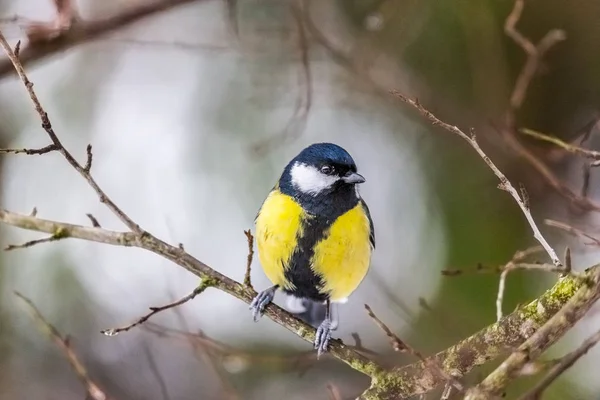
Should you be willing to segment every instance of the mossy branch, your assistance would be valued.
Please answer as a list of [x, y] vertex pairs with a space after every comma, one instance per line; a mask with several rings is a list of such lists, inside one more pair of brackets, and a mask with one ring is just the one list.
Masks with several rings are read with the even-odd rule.
[[[592, 267], [580, 276], [569, 276], [562, 278], [551, 288], [538, 298], [478, 332], [432, 357], [449, 374], [456, 378], [461, 378], [473, 369], [521, 345], [534, 336], [558, 312], [568, 303], [570, 308], [576, 310], [577, 319], [569, 319], [571, 327], [595, 301], [600, 292], [596, 287], [600, 276], [600, 265]], [[138, 247], [148, 250], [174, 262], [202, 279], [206, 285], [223, 291], [247, 303], [257, 294], [254, 290], [218, 272], [177, 247], [168, 244], [146, 232], [140, 235], [130, 232], [119, 232], [52, 221], [15, 213], [0, 209], [0, 221], [8, 225], [51, 234], [58, 231], [64, 232], [67, 237], [88, 240], [112, 245]], [[339, 340], [334, 340], [329, 353], [356, 370], [373, 378], [371, 387], [361, 395], [361, 399], [381, 399], [404, 398], [431, 391], [444, 382], [439, 374], [427, 367], [427, 360], [389, 370], [345, 345]], [[269, 305], [266, 311], [266, 316], [308, 342], [314, 341], [315, 329], [276, 305]], [[551, 344], [559, 337], [553, 336], [547, 345]], [[596, 286], [590, 286], [589, 282], [596, 282]]]
[[[600, 265], [595, 265], [580, 277], [573, 276], [561, 277], [557, 283], [538, 298], [526, 305], [519, 308], [499, 321], [487, 327], [447, 349], [432, 356], [436, 362], [442, 365], [445, 371], [456, 378], [461, 378], [473, 369], [525, 343], [569, 302], [578, 312], [578, 316], [583, 315], [594, 303], [600, 293], [585, 282], [598, 282], [600, 275]], [[405, 398], [429, 392], [445, 381], [427, 366], [427, 362], [423, 361], [388, 371], [374, 377], [371, 387], [362, 395], [360, 399], [390, 399]], [[547, 344], [549, 346], [558, 338], [552, 336]], [[576, 322], [572, 321], [571, 326]]]

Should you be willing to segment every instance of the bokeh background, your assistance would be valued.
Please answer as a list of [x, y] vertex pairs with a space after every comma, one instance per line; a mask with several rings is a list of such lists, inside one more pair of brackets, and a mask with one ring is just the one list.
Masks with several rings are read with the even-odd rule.
[[[88, 142], [94, 147], [93, 175], [112, 199], [144, 228], [170, 243], [183, 243], [188, 252], [230, 277], [242, 280], [248, 248], [243, 230], [252, 227], [254, 215], [287, 161], [312, 141], [333, 141], [348, 149], [368, 181], [361, 188], [375, 221], [378, 245], [368, 277], [340, 312], [341, 325], [335, 335], [352, 344], [355, 331], [364, 345], [395, 365], [415, 361], [394, 353], [362, 308], [365, 302], [407, 342], [430, 355], [495, 321], [498, 274], [474, 272], [479, 264], [490, 267], [506, 263], [515, 252], [535, 244], [521, 212], [507, 193], [497, 190], [497, 179], [464, 141], [429, 124], [412, 109], [391, 99], [385, 91], [395, 88], [419, 100], [448, 123], [476, 129], [480, 143], [515, 184], [522, 182], [529, 192], [532, 209], [544, 232], [560, 254], [571, 245], [575, 269], [585, 268], [598, 260], [597, 250], [542, 224], [545, 218], [559, 219], [597, 233], [598, 212], [579, 210], [547, 184], [547, 180], [510, 146], [501, 132], [510, 96], [526, 56], [502, 30], [514, 3], [509, 0], [460, 1], [332, 1], [196, 1], [26, 66], [37, 92], [61, 140], [82, 161]], [[165, 304], [190, 292], [199, 281], [192, 275], [146, 251], [72, 240], [0, 253], [0, 399], [82, 399], [85, 392], [62, 354], [37, 327], [12, 291], [26, 294], [61, 332], [68, 335], [94, 380], [116, 399], [328, 399], [328, 384], [334, 384], [344, 398], [354, 398], [369, 384], [366, 378], [328, 357], [316, 363], [304, 354], [311, 346], [266, 318], [254, 324], [246, 305], [213, 289], [173, 312], [160, 313], [149, 325], [109, 338], [99, 330], [132, 322], [151, 306]], [[600, 3], [585, 1], [528, 0], [518, 28], [536, 43], [549, 29], [562, 28], [568, 37], [549, 51], [516, 118], [518, 124], [570, 140], [580, 139], [582, 128], [596, 117], [600, 98]], [[37, 207], [39, 217], [89, 225], [85, 213], [92, 213], [106, 229], [125, 229], [100, 203], [92, 190], [58, 154], [40, 156], [0, 155], [0, 206], [24, 214]], [[8, 73], [0, 76], [0, 147], [41, 147], [49, 143], [21, 83]], [[597, 373], [600, 351], [592, 351], [548, 391], [547, 399], [590, 399], [600, 395]], [[50, 0], [5, 0], [0, 3], [0, 28], [14, 45], [30, 21], [52, 21], [56, 14]], [[525, 137], [516, 138], [576, 194], [581, 192], [583, 162]], [[517, 271], [508, 277], [504, 312], [542, 292], [556, 278], [543, 273]], [[83, 19], [105, 18], [147, 0], [76, 1]], [[558, 356], [583, 340], [599, 324], [593, 313], [546, 356]], [[41, 236], [1, 225], [0, 246], [18, 243]], [[258, 290], [269, 284], [256, 260], [252, 275]], [[513, 386], [506, 397], [514, 398], [534, 380], [527, 378]], [[598, 182], [592, 170], [588, 197], [599, 197]], [[475, 371], [470, 378], [473, 383], [493, 367], [493, 363]], [[467, 271], [460, 276], [446, 277], [440, 271], [450, 268]], [[592, 127], [588, 147], [600, 144]]]

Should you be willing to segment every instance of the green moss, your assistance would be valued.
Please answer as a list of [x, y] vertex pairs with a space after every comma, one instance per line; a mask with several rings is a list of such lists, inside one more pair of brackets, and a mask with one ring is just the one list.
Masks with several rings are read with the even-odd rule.
[[70, 232], [66, 229], [62, 227], [58, 227], [55, 231], [53, 235], [54, 238], [57, 239], [61, 239], [66, 238], [70, 236]]
[[219, 281], [218, 279], [209, 276], [206, 276], [202, 277], [199, 287], [202, 287], [200, 288], [205, 289], [209, 287], [213, 287], [218, 285]]
[[553, 313], [557, 311], [569, 300], [570, 300], [581, 287], [584, 282], [582, 278], [569, 276], [560, 279], [546, 294], [539, 299], [533, 301], [521, 309], [521, 318], [524, 320], [531, 320], [537, 324], [542, 324], [547, 321], [547, 310], [553, 310]]

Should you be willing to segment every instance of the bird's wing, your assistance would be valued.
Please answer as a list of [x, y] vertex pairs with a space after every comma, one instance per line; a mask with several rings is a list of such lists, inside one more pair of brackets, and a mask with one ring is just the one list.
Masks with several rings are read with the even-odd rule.
[[361, 204], [364, 209], [369, 221], [370, 227], [370, 241], [373, 248], [374, 250], [375, 248], [375, 233], [374, 226], [370, 213], [369, 209], [365, 201], [361, 198], [360, 200]]

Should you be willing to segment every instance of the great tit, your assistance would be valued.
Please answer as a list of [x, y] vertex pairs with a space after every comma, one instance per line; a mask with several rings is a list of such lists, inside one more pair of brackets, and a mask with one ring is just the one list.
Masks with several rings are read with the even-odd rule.
[[260, 264], [273, 286], [259, 293], [253, 300], [250, 307], [255, 321], [263, 314], [265, 308], [273, 299], [277, 289], [295, 297], [325, 304], [325, 316], [317, 330], [314, 345], [320, 355], [327, 351], [331, 333], [338, 326], [332, 326], [331, 313], [331, 303], [344, 302], [359, 285], [367, 273], [375, 243], [374, 227], [368, 207], [359, 194], [358, 185], [366, 181], [357, 171], [356, 164], [348, 152], [338, 145], [330, 143], [316, 143], [307, 147], [288, 163], [278, 181], [263, 203], [255, 219], [255, 233]]

